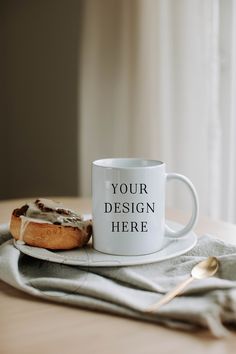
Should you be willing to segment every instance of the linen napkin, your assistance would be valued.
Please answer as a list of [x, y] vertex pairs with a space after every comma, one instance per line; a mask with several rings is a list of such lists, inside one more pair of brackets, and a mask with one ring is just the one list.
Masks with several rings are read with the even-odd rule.
[[[45, 299], [89, 309], [102, 311], [160, 324], [170, 327], [188, 330], [196, 330], [202, 327], [208, 328], [215, 337], [225, 336], [228, 332], [226, 328], [227, 324], [236, 324], [236, 246], [228, 244], [207, 235], [200, 237], [196, 246], [186, 254], [168, 260], [144, 265], [94, 268], [73, 266], [40, 260], [23, 254], [14, 247], [11, 236], [6, 225], [0, 227], [0, 279], [14, 287], [32, 295]], [[146, 314], [145, 309], [151, 304], [159, 300], [163, 295], [188, 277], [193, 266], [208, 256], [216, 256], [220, 261], [220, 268], [216, 276], [208, 279], [194, 281], [183, 294], [162, 307], [156, 314]]]

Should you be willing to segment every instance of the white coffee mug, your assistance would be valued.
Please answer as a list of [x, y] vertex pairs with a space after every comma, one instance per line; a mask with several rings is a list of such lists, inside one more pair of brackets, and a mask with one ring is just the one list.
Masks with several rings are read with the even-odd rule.
[[[100, 252], [117, 255], [143, 255], [156, 252], [162, 248], [165, 236], [172, 237], [181, 237], [191, 231], [197, 221], [198, 213], [198, 201], [197, 194], [193, 185], [189, 179], [182, 175], [174, 173], [166, 173], [165, 168], [165, 162], [135, 158], [109, 158], [94, 161], [92, 167], [93, 242], [93, 247]], [[193, 203], [192, 215], [188, 224], [181, 229], [177, 231], [170, 229], [165, 223], [165, 199], [166, 181], [171, 179], [176, 179], [180, 180], [186, 184], [191, 194]]]

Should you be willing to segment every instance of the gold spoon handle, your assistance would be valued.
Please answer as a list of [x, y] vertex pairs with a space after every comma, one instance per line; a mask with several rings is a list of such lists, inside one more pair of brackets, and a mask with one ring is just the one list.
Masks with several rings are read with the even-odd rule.
[[188, 284], [189, 284], [195, 279], [191, 276], [188, 278], [180, 284], [176, 286], [176, 287], [161, 298], [161, 300], [149, 306], [145, 311], [146, 312], [152, 313], [156, 311], [163, 305], [167, 303], [182, 292]]

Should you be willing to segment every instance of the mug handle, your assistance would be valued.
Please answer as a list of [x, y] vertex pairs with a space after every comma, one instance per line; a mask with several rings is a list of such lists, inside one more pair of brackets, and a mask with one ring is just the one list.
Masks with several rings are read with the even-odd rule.
[[172, 230], [170, 227], [165, 224], [165, 236], [170, 237], [174, 237], [176, 236], [181, 237], [185, 235], [192, 230], [195, 225], [196, 224], [199, 212], [199, 206], [198, 197], [195, 188], [192, 183], [188, 178], [183, 175], [175, 173], [167, 173], [166, 176], [167, 181], [174, 179], [180, 180], [180, 181], [184, 182], [186, 186], [187, 186], [191, 194], [192, 198], [193, 205], [192, 210], [192, 214], [188, 224], [181, 229], [176, 231]]

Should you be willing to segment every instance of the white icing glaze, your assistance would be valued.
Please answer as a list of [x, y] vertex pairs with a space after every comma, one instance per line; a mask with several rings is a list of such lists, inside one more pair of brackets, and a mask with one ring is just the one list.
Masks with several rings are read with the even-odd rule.
[[41, 198], [38, 200], [46, 206], [44, 207], [52, 208], [50, 209], [56, 210], [58, 208], [63, 208], [63, 207], [62, 203], [52, 200], [43, 198]]
[[28, 218], [22, 215], [21, 217], [20, 215], [21, 222], [19, 236], [19, 240], [17, 242], [21, 244], [22, 244], [26, 243], [24, 241], [24, 235], [27, 227], [30, 221], [29, 219], [28, 221]]
[[[82, 217], [75, 212], [69, 209], [64, 208], [62, 204], [47, 199], [39, 199], [39, 202], [43, 204], [45, 208], [49, 208], [53, 211], [42, 211], [36, 203], [28, 203], [29, 208], [28, 208], [24, 217], [25, 218], [30, 221], [42, 223], [47, 223], [51, 224], [58, 223], [63, 226], [76, 227], [82, 229], [84, 224]], [[68, 211], [69, 215], [62, 214], [57, 212], [58, 209], [62, 209]]]
[[17, 240], [16, 242], [18, 243], [16, 244], [23, 245], [25, 244], [25, 242], [21, 240]]

